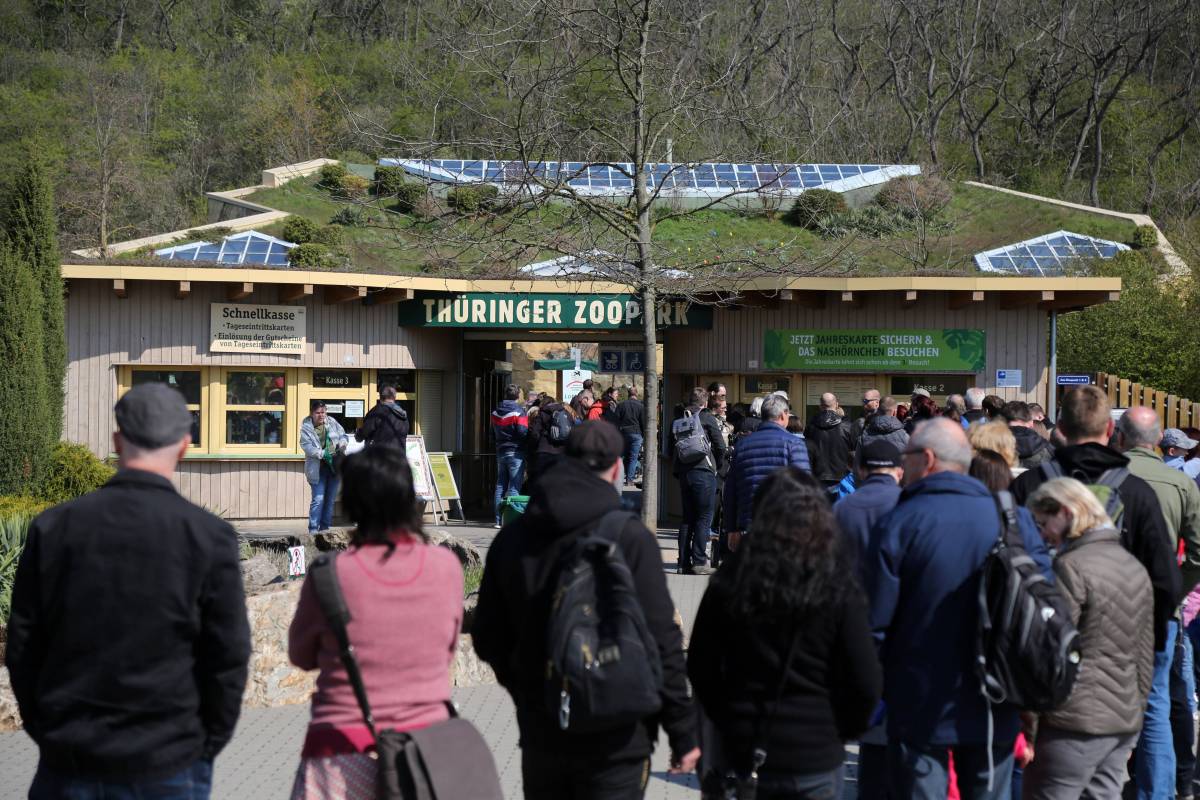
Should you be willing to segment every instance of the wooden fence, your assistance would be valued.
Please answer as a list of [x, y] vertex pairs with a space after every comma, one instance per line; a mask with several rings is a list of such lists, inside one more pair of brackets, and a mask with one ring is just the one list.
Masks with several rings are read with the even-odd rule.
[[1150, 388], [1136, 382], [1103, 373], [1096, 373], [1096, 385], [1107, 393], [1111, 405], [1115, 408], [1126, 408], [1138, 405], [1148, 406], [1157, 412], [1164, 428], [1180, 428], [1191, 427], [1200, 428], [1200, 403]]

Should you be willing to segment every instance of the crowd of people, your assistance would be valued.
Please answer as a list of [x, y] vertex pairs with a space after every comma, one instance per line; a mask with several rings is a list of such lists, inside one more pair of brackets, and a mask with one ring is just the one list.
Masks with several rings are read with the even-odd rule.
[[[845, 743], [857, 740], [859, 798], [1100, 798], [1192, 797], [1196, 765], [1194, 641], [1200, 641], [1200, 490], [1188, 469], [1196, 460], [1197, 437], [1162, 427], [1153, 409], [1133, 407], [1115, 422], [1106, 396], [1093, 386], [1068, 391], [1056, 426], [1023, 401], [999, 403], [972, 391], [940, 407], [913, 397], [904, 420], [894, 399], [867, 391], [860, 420], [849, 420], [832, 394], [799, 432], [784, 392], [727, 411], [724, 386], [692, 389], [672, 425], [669, 450], [685, 503], [679, 567], [698, 574], [717, 556], [685, 650], [655, 534], [620, 504], [634, 450], [618, 397], [570, 406], [542, 397], [532, 420], [513, 392], [492, 417], [505, 450], [521, 467], [501, 471], [506, 483], [533, 475], [528, 510], [500, 530], [488, 551], [472, 632], [475, 649], [514, 699], [526, 798], [642, 798], [659, 728], [667, 734], [672, 772], [699, 771], [704, 798], [837, 798], [846, 782]], [[250, 643], [235, 534], [228, 524], [181, 499], [169, 480], [190, 443], [191, 415], [177, 391], [150, 383], [127, 392], [116, 405], [118, 474], [102, 489], [37, 517], [15, 575], [6, 660], [24, 723], [41, 753], [31, 798], [208, 797], [214, 759], [232, 736], [247, 677]], [[462, 622], [462, 568], [450, 552], [428, 543], [402, 447], [383, 444], [346, 457], [336, 465], [346, 512], [355, 525], [351, 547], [331, 562], [348, 614], [338, 623], [312, 576], [304, 582], [289, 633], [289, 657], [301, 669], [320, 670], [292, 798], [373, 798], [379, 795], [378, 731], [424, 732], [450, 723], [450, 671]], [[1061, 702], [1034, 712], [981, 691], [978, 597], [985, 567], [1002, 537], [1020, 550], [1039, 580], [1054, 587], [1076, 630], [1074, 684]], [[327, 466], [329, 420], [314, 414], [319, 470]], [[1021, 506], [1006, 514], [998, 492]]]

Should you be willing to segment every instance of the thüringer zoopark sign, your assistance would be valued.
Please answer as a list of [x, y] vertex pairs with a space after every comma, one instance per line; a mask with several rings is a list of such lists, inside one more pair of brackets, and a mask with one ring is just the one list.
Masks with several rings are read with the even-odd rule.
[[[491, 328], [534, 330], [640, 330], [643, 324], [641, 302], [632, 296], [612, 294], [515, 294], [469, 293], [430, 293], [399, 304], [399, 325], [407, 327]], [[658, 303], [655, 313], [657, 328], [689, 328], [712, 329], [713, 308], [694, 304], [684, 300], [665, 300]]]
[[920, 329], [826, 330], [766, 330], [764, 336], [764, 369], [859, 371], [864, 370], [911, 370], [981, 373], [985, 368], [986, 338], [984, 331], [968, 329]]

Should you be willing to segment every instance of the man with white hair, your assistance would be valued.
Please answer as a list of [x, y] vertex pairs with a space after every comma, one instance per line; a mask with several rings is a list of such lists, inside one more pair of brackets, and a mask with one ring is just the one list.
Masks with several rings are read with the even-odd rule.
[[974, 387], [967, 390], [964, 394], [965, 405], [967, 410], [963, 415], [963, 420], [965, 420], [968, 426], [987, 419], [987, 415], [983, 408], [983, 401], [986, 396], [986, 392], [981, 388]]
[[[870, 533], [870, 548], [864, 568], [872, 624], [884, 667], [887, 714], [889, 782], [895, 797], [941, 798], [946, 796], [951, 748], [961, 796], [990, 800], [1010, 797], [1014, 743], [1019, 727], [1018, 709], [1010, 705], [992, 706], [991, 717], [974, 671], [979, 588], [982, 568], [1002, 529], [996, 501], [983, 484], [967, 475], [973, 452], [960, 423], [938, 417], [918, 424], [903, 454], [904, 488], [897, 507], [877, 523]], [[1050, 559], [1029, 511], [1018, 509], [1021, 539], [1043, 573], [1052, 580]]]
[[808, 452], [804, 440], [789, 433], [786, 428], [791, 414], [786, 398], [773, 394], [766, 398], [761, 407], [762, 422], [758, 430], [738, 443], [725, 483], [723, 506], [723, 517], [728, 528], [728, 545], [731, 550], [736, 550], [743, 534], [750, 526], [755, 489], [768, 475], [781, 467], [793, 466], [806, 470], [811, 470]]

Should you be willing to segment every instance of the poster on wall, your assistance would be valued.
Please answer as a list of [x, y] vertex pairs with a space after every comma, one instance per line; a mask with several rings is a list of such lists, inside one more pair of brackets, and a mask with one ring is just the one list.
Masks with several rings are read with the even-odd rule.
[[301, 306], [213, 303], [210, 307], [210, 352], [223, 352], [282, 354], [304, 354], [306, 342], [306, 308]]
[[763, 369], [830, 371], [872, 371], [906, 370], [961, 372], [981, 372], [985, 369], [986, 332], [974, 329], [917, 329], [775, 330], [764, 331], [764, 350]]

